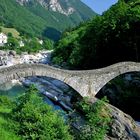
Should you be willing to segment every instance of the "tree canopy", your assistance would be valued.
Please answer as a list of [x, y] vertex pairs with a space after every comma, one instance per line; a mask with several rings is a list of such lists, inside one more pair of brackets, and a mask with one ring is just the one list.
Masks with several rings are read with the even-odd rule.
[[102, 16], [96, 16], [90, 21], [69, 32], [65, 32], [63, 36], [56, 45], [55, 50], [53, 56], [53, 61], [56, 63], [64, 65], [63, 64], [64, 61], [69, 66], [78, 69], [89, 69], [103, 67], [117, 62], [124, 61], [140, 61], [140, 5], [140, 0], [132, 0], [128, 1], [120, 0], [117, 4], [113, 5], [108, 11], [104, 12]]
[[65, 140], [71, 140], [72, 138], [68, 131], [69, 128], [68, 127], [65, 123], [63, 118], [61, 117], [59, 112], [54, 111], [51, 106], [48, 105], [43, 102], [42, 98], [37, 95], [37, 91], [35, 87], [33, 86], [31, 86], [25, 94], [26, 95], [21, 96], [16, 103], [16, 105], [13, 109], [11, 114], [14, 121], [13, 125], [16, 132], [16, 133], [26, 139], [36, 139], [45, 140], [43, 139], [52, 140], [58, 139]]

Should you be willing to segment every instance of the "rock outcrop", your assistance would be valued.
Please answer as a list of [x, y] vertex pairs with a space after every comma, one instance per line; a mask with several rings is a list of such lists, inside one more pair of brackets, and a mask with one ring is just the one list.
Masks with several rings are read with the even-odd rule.
[[[67, 16], [73, 14], [73, 13], [75, 10], [69, 1], [70, 0], [63, 0], [63, 4], [61, 1], [57, 0], [46, 0], [48, 1], [44, 0], [36, 0], [40, 5], [41, 3], [41, 7], [42, 6], [49, 10], [56, 12], [58, 12]], [[17, 0], [18, 3], [23, 6], [24, 5], [28, 4], [32, 2], [32, 0]], [[64, 3], [65, 5], [65, 6], [63, 5]]]
[[136, 120], [139, 121], [140, 119], [140, 115], [139, 111], [140, 105], [140, 73], [138, 72], [130, 72], [132, 73], [127, 73], [119, 76], [111, 81], [101, 89], [99, 93], [95, 96], [100, 99], [105, 96], [108, 98], [109, 102], [109, 103], [123, 111], [131, 116]]
[[[109, 104], [106, 104], [108, 111], [109, 109], [111, 119], [110, 128], [108, 133], [105, 139], [106, 140], [140, 140], [140, 125], [138, 125], [130, 115], [126, 114], [117, 108]], [[94, 98], [95, 99], [91, 99], [90, 102], [94, 104], [98, 99]]]
[[105, 139], [110, 140], [140, 140], [140, 128], [132, 118], [132, 117], [124, 113], [120, 110], [113, 106], [109, 105], [109, 109], [111, 110], [111, 115], [112, 119], [111, 128], [107, 138]]

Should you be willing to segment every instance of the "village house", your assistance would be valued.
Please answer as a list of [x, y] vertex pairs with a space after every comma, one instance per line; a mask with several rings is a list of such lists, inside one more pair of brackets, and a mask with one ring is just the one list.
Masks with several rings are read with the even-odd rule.
[[21, 41], [23, 40], [19, 41], [19, 45], [20, 47], [24, 47], [25, 45], [23, 41]]
[[3, 45], [7, 43], [7, 39], [8, 39], [7, 35], [3, 34], [5, 33], [0, 33], [0, 46], [5, 46]]

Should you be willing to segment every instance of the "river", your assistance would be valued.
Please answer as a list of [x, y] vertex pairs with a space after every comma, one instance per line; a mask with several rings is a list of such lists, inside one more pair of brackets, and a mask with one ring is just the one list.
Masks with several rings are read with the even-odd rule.
[[[7, 54], [10, 52], [6, 51], [2, 51], [3, 55], [4, 53], [5, 55], [1, 57], [7, 56], [8, 58], [6, 63], [8, 64], [6, 66], [4, 65], [0, 67], [0, 68], [5, 67], [12, 65], [14, 65], [20, 63], [34, 63], [32, 62], [48, 64], [50, 63], [51, 53], [53, 51], [41, 51], [38, 53], [34, 55], [25, 54], [12, 56], [12, 58]], [[2, 85], [0, 85], [0, 95], [5, 95], [11, 98], [15, 98], [24, 93], [26, 89], [27, 88], [23, 85], [26, 82], [27, 85], [27, 79], [24, 80], [23, 84], [21, 83], [18, 81], [14, 80], [10, 82], [8, 82]], [[46, 86], [47, 87], [41, 85], [44, 85], [44, 81], [41, 81], [41, 78], [31, 77], [33, 78], [28, 79], [28, 87], [31, 84], [35, 84], [37, 86], [41, 93], [43, 92], [41, 90], [45, 91], [47, 90], [47, 93], [51, 95], [49, 90], [48, 92], [47, 88], [46, 87], [50, 88], [48, 89], [50, 90], [55, 94], [58, 92], [56, 91], [60, 92], [60, 90], [56, 90], [57, 89], [58, 89], [57, 87], [52, 85], [53, 84], [46, 84], [49, 83], [49, 82], [48, 78], [45, 84]], [[51, 100], [45, 96], [43, 96], [44, 101], [50, 105], [52, 105], [54, 109], [59, 110], [57, 109], [63, 110], [61, 106], [57, 105], [57, 103], [55, 103]], [[62, 90], [61, 93], [63, 92]], [[55, 90], [53, 90], [54, 88]]]
[[[17, 81], [7, 82], [6, 84], [0, 85], [0, 95], [5, 95], [13, 99], [21, 95], [25, 92], [27, 88], [26, 86], [28, 86], [31, 84], [35, 84], [38, 89], [40, 92], [40, 94], [42, 94], [44, 102], [50, 105], [56, 110], [60, 110], [65, 112], [65, 114], [66, 114], [67, 111], [73, 111], [72, 100], [76, 100], [75, 99], [79, 100], [80, 96], [79, 98], [77, 97], [81, 95], [79, 95], [71, 88], [67, 85], [55, 79], [44, 77], [28, 77], [22, 80], [24, 81], [21, 82]], [[42, 53], [40, 59], [41, 60], [34, 60], [35, 58], [31, 61], [38, 61], [46, 64], [50, 63], [50, 57], [51, 53], [49, 51], [49, 55], [46, 55], [46, 53]], [[140, 124], [139, 119], [136, 123], [140, 126]], [[76, 96], [76, 97], [74, 96], [75, 94]], [[64, 116], [68, 116], [66, 115], [64, 115]], [[21, 59], [20, 56], [19, 58]], [[29, 62], [30, 58], [28, 61]], [[27, 60], [27, 57], [26, 58]]]
[[4, 95], [9, 97], [13, 99], [14, 98], [15, 98], [24, 93], [26, 89], [23, 85], [18, 83], [17, 81], [17, 83], [11, 82], [7, 82], [7, 83], [0, 85], [0, 95]]
[[37, 88], [39, 90], [40, 94], [42, 94], [44, 102], [45, 102], [50, 105], [56, 110], [59, 110], [72, 111], [73, 109], [71, 101], [73, 97], [74, 99], [73, 95], [75, 95], [75, 91], [70, 87], [62, 82], [55, 79], [50, 78], [46, 77], [39, 77], [33, 76], [35, 77], [28, 77], [19, 82], [19, 81], [14, 80], [10, 82], [8, 82], [2, 85], [0, 85], [0, 95], [5, 95], [13, 99], [23, 94], [30, 85], [34, 84]]

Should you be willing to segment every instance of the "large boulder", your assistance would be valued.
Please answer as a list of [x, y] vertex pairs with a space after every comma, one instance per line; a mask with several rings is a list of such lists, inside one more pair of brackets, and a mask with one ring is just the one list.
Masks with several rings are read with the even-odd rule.
[[10, 50], [8, 55], [11, 56], [16, 56], [16, 51]]
[[[130, 115], [126, 114], [117, 108], [107, 103], [106, 102], [106, 106], [109, 111], [111, 119], [110, 128], [110, 129], [105, 139], [106, 140], [140, 140], [140, 125], [138, 125]], [[94, 98], [90, 99], [90, 102], [94, 104], [98, 99], [97, 98]]]
[[108, 107], [111, 111], [110, 110], [111, 114], [112, 122], [110, 126], [111, 126], [111, 128], [109, 132], [108, 137], [107, 139], [114, 140], [140, 140], [140, 128], [133, 119], [132, 117], [126, 114], [120, 110], [115, 107], [111, 105], [108, 105]]

